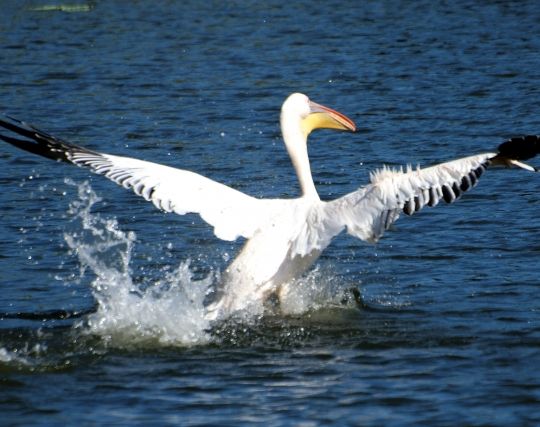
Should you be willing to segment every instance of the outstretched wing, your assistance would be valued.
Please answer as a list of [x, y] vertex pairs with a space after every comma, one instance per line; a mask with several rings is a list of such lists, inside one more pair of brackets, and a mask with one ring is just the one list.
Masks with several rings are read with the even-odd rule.
[[521, 162], [540, 153], [540, 136], [528, 136], [512, 138], [499, 146], [499, 153], [486, 153], [459, 159], [423, 169], [394, 170], [387, 167], [372, 173], [370, 184], [325, 205], [324, 227], [334, 233], [341, 231], [345, 226], [348, 233], [363, 240], [377, 241], [402, 212], [408, 215], [412, 215], [427, 206], [432, 207], [437, 205], [441, 200], [447, 203], [452, 203], [457, 200], [466, 192], [473, 188], [488, 167], [498, 165], [518, 167], [532, 171], [538, 170]]
[[263, 200], [257, 199], [200, 175], [195, 173], [141, 160], [96, 152], [67, 142], [47, 134], [23, 122], [10, 118], [6, 120], [0, 118], [0, 126], [24, 138], [12, 137], [0, 133], [0, 139], [24, 150], [58, 161], [66, 162], [88, 168], [97, 174], [101, 174], [125, 188], [130, 189], [162, 210], [179, 214], [196, 213], [212, 226], [217, 237], [226, 240], [233, 240], [240, 236], [247, 238], [252, 236], [280, 205], [280, 200]]

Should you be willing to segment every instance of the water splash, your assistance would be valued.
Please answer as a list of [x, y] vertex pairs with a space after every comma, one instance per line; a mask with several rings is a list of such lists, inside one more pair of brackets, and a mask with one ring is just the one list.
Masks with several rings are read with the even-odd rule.
[[[173, 268], [167, 266], [152, 274], [151, 283], [137, 283], [131, 270], [130, 264], [136, 239], [135, 233], [121, 230], [115, 218], [105, 218], [91, 210], [100, 200], [88, 183], [76, 184], [67, 179], [66, 183], [77, 187], [78, 199], [71, 202], [69, 210], [73, 230], [65, 233], [65, 240], [71, 251], [78, 257], [81, 277], [89, 269], [95, 276], [90, 285], [97, 304], [97, 310], [75, 326], [85, 334], [97, 335], [106, 343], [114, 347], [158, 345], [178, 345], [185, 346], [205, 344], [221, 339], [211, 329], [217, 325], [205, 318], [205, 299], [218, 280], [220, 274], [212, 271], [205, 279], [195, 280], [188, 260]], [[328, 268], [319, 267], [303, 278], [296, 281], [282, 293], [279, 308], [279, 315], [300, 316], [306, 313], [330, 307], [355, 305], [351, 300], [345, 301], [346, 286], [341, 278]], [[244, 323], [251, 319], [254, 323], [261, 319], [259, 312], [253, 313], [242, 313], [238, 318]], [[226, 322], [227, 327], [234, 327], [234, 323]]]
[[341, 276], [335, 273], [330, 265], [323, 266], [319, 264], [304, 277], [293, 282], [284, 288], [280, 295], [280, 307], [282, 312], [287, 315], [301, 315], [307, 313], [325, 309], [338, 307], [342, 308], [351, 307], [356, 307], [356, 302], [353, 295], [350, 291], [352, 286], [345, 281]]
[[[204, 317], [204, 307], [203, 302], [208, 288], [212, 282], [212, 275], [200, 281], [193, 279], [189, 261], [184, 262], [172, 271], [162, 270], [163, 277], [144, 287], [134, 282], [130, 264], [136, 237], [135, 233], [120, 230], [116, 219], [103, 218], [98, 214], [92, 213], [92, 208], [100, 199], [86, 182], [78, 185], [78, 199], [71, 203], [69, 213], [77, 223], [75, 232], [65, 232], [65, 240], [71, 251], [78, 256], [82, 275], [89, 268], [96, 276], [91, 285], [94, 297], [97, 302], [97, 310], [77, 326], [85, 333], [98, 335], [113, 346], [137, 345], [152, 342], [169, 345], [194, 345], [208, 342], [209, 338], [206, 332], [209, 326], [208, 322]], [[75, 185], [68, 180], [68, 184]]]
[[11, 350], [0, 346], [0, 363], [5, 365], [9, 364], [26, 365], [30, 365], [26, 357], [17, 353], [28, 353], [28, 349], [23, 349], [23, 351]]

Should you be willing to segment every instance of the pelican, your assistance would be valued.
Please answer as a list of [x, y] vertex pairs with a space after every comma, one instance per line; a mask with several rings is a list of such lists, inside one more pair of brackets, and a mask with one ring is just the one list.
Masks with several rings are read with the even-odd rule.
[[265, 300], [272, 295], [280, 297], [297, 278], [310, 268], [334, 237], [345, 230], [351, 235], [365, 241], [376, 242], [401, 214], [412, 215], [426, 206], [433, 207], [441, 201], [452, 203], [473, 187], [489, 166], [515, 167], [531, 171], [538, 170], [522, 162], [540, 153], [540, 137], [531, 135], [513, 138], [499, 145], [498, 152], [477, 154], [422, 169], [418, 168], [393, 169], [384, 167], [371, 173], [369, 184], [332, 201], [321, 201], [312, 177], [308, 155], [307, 138], [313, 130], [321, 128], [355, 132], [356, 128], [353, 121], [341, 113], [312, 101], [305, 94], [293, 93], [282, 104], [280, 120], [282, 135], [300, 185], [301, 196], [290, 199], [258, 199], [193, 172], [145, 161], [102, 153], [84, 148], [47, 134], [24, 122], [8, 117], [0, 120], [0, 126], [18, 137], [0, 133], [0, 139], [24, 150], [58, 161], [62, 161], [87, 168], [134, 192], [165, 212], [181, 214], [196, 213], [213, 228], [216, 237], [230, 242], [242, 236], [246, 240], [240, 252], [223, 273], [215, 301], [206, 306], [206, 315], [209, 320], [222, 319], [252, 307], [263, 311]]

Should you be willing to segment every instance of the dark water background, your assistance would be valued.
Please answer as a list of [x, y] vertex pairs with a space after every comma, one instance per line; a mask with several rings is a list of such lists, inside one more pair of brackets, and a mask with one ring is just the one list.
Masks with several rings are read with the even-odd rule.
[[[192, 326], [181, 298], [167, 291], [132, 306], [129, 297], [109, 296], [119, 311], [103, 306], [93, 324], [85, 316], [58, 321], [46, 316], [51, 310], [92, 311], [105, 279], [124, 291], [132, 286], [149, 287], [164, 280], [169, 289], [180, 282], [193, 289], [220, 271], [239, 245], [219, 242], [198, 218], [165, 215], [114, 184], [76, 168], [56, 164], [3, 145], [0, 151], [0, 384], [0, 425], [78, 424], [235, 425], [540, 425], [540, 296], [538, 272], [540, 249], [540, 177], [521, 171], [491, 171], [464, 200], [400, 220], [376, 247], [341, 235], [322, 257], [310, 286], [358, 286], [367, 306], [364, 311], [326, 306], [297, 316], [267, 318], [248, 324], [231, 324], [209, 334]], [[99, 151], [133, 156], [194, 170], [257, 196], [296, 196], [298, 187], [280, 138], [278, 120], [280, 104], [289, 93], [299, 91], [352, 117], [360, 127], [357, 134], [313, 133], [309, 149], [316, 183], [323, 198], [334, 198], [366, 182], [369, 171], [383, 164], [428, 164], [491, 150], [509, 136], [540, 132], [540, 3], [534, 1], [304, 2], [95, 1], [90, 4], [34, 1], [3, 1], [0, 17], [0, 109], [64, 138]], [[86, 245], [97, 249], [96, 239], [85, 240], [85, 220], [105, 234], [106, 250], [94, 256], [111, 264], [87, 266], [78, 255]], [[87, 201], [93, 191], [104, 200], [96, 203]], [[17, 313], [37, 315], [37, 319], [22, 319]]]

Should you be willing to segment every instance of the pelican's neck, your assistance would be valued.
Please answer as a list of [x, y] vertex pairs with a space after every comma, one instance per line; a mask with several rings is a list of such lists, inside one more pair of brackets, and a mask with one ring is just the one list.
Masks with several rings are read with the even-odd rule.
[[302, 197], [310, 197], [319, 200], [319, 196], [315, 187], [312, 176], [311, 171], [307, 148], [307, 136], [304, 132], [299, 121], [292, 120], [282, 115], [281, 120], [281, 126], [284, 142], [296, 172], [300, 185]]

